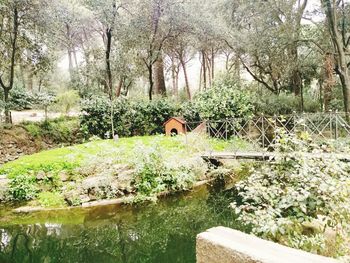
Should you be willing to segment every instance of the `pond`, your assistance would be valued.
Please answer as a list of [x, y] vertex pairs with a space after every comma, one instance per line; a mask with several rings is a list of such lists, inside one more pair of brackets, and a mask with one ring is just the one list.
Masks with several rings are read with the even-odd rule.
[[15, 215], [1, 208], [0, 213], [0, 262], [17, 262], [21, 263], [34, 262], [54, 263], [59, 262], [87, 263], [124, 262], [136, 263], [141, 262], [190, 262], [195, 262], [195, 239], [197, 234], [209, 228], [220, 225], [242, 230], [242, 226], [235, 220], [236, 216], [228, 206], [231, 200], [231, 191], [225, 191], [224, 183], [219, 181], [210, 186], [205, 186], [184, 194], [173, 195], [162, 199], [156, 204], [145, 204], [134, 206], [108, 206], [85, 209], [74, 209], [66, 211], [60, 211], [40, 212], [22, 215]]

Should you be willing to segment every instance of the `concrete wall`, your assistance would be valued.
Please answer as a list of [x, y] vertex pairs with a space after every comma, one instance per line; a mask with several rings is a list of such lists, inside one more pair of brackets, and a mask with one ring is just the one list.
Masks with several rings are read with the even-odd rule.
[[276, 243], [264, 240], [229, 228], [221, 227], [215, 227], [202, 233], [197, 236], [196, 252], [197, 256], [197, 263], [334, 263], [339, 262], [337, 260], [309, 253], [299, 250], [280, 245]]

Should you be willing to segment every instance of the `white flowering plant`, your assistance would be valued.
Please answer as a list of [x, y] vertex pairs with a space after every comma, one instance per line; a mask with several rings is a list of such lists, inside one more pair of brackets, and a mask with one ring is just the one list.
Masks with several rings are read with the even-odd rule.
[[348, 253], [350, 206], [350, 164], [339, 159], [339, 155], [323, 153], [333, 148], [328, 145], [320, 145], [313, 142], [306, 133], [291, 135], [281, 130], [275, 144], [276, 157], [251, 169], [249, 177], [237, 184], [234, 188], [237, 193], [237, 198], [231, 205], [239, 215], [239, 219], [251, 228], [253, 234], [271, 240], [293, 247], [329, 256], [341, 256]]

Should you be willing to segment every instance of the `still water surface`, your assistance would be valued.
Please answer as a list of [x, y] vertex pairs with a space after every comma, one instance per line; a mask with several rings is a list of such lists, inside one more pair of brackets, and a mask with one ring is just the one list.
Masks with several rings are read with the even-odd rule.
[[110, 206], [87, 209], [76, 209], [68, 211], [43, 212], [17, 216], [7, 212], [6, 209], [0, 207], [0, 263], [24, 263], [28, 262], [39, 263], [70, 263], [110, 263], [137, 263], [141, 262], [170, 263], [176, 262], [187, 263], [195, 263], [195, 239], [197, 234], [211, 227], [221, 225], [243, 230], [236, 220], [233, 212], [228, 206], [232, 200], [230, 191], [225, 191], [222, 183], [218, 182], [214, 186], [201, 188], [189, 193], [171, 196], [163, 199], [156, 204], [144, 204], [136, 206]]

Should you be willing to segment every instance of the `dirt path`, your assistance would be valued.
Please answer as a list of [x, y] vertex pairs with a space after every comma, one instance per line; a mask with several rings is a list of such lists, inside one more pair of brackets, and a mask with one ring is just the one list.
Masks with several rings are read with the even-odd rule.
[[[13, 124], [18, 124], [24, 121], [28, 121], [37, 122], [45, 120], [45, 115], [44, 110], [28, 110], [24, 111], [11, 111]], [[49, 113], [48, 114], [48, 118], [51, 119], [57, 118], [63, 115], [60, 113], [55, 112], [51, 112]], [[77, 116], [80, 114], [77, 112], [72, 112], [67, 115], [73, 117], [73, 116]]]

